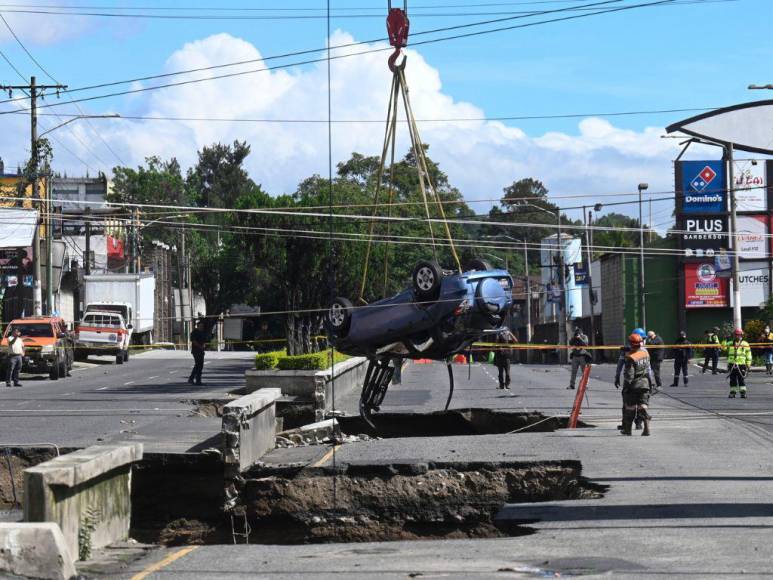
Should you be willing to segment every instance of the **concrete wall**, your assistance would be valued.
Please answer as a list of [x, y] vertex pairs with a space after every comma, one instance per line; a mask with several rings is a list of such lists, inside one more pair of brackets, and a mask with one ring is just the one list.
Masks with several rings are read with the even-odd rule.
[[248, 370], [245, 375], [247, 392], [251, 392], [267, 388], [277, 388], [281, 389], [282, 396], [295, 398], [298, 402], [313, 402], [317, 413], [317, 420], [322, 420], [326, 410], [332, 409], [334, 385], [336, 396], [342, 396], [359, 390], [362, 386], [367, 369], [367, 359], [362, 357], [354, 357], [335, 365], [333, 374], [331, 370], [315, 371]]
[[95, 446], [56, 458], [25, 470], [24, 520], [28, 522], [55, 522], [61, 528], [70, 556], [81, 559], [88, 557], [92, 549], [100, 548], [115, 542], [128, 539], [131, 513], [131, 464], [143, 458], [142, 443], [131, 444]]
[[[624, 337], [624, 317], [626, 302], [624, 279], [624, 263], [621, 255], [609, 255], [602, 256], [601, 265], [601, 283], [603, 290], [601, 298], [602, 322], [602, 333], [606, 345], [622, 344]], [[607, 359], [616, 358], [618, 354], [607, 351], [602, 351]]]
[[66, 580], [76, 577], [76, 571], [73, 564], [73, 558], [69, 553], [62, 532], [55, 523], [0, 523], [0, 576], [5, 577], [43, 578], [47, 579]]

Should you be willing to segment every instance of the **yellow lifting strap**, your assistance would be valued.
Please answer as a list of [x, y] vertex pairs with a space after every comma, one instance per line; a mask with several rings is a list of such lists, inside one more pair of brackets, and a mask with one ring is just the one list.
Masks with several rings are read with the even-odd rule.
[[[398, 108], [398, 100], [402, 97], [412, 148], [416, 163], [420, 189], [432, 246], [433, 256], [437, 261], [437, 250], [435, 242], [435, 234], [432, 225], [434, 221], [442, 221], [445, 236], [459, 272], [462, 273], [461, 265], [446, 217], [442, 202], [431, 181], [428, 163], [410, 102], [409, 93], [404, 74], [405, 60], [401, 64], [395, 67], [392, 82], [388, 107], [384, 141], [377, 176], [377, 180], [363, 269], [358, 299], [358, 303], [365, 304], [364, 296], [375, 226], [387, 157], [389, 154], [390, 161], [388, 181], [387, 217], [391, 217], [391, 208], [393, 204], [394, 192], [393, 174], [395, 161], [395, 144]], [[384, 294], [386, 294], [388, 278], [388, 251], [391, 220], [387, 220], [386, 249], [384, 259]], [[438, 206], [439, 219], [432, 219], [428, 194], [432, 196]]]

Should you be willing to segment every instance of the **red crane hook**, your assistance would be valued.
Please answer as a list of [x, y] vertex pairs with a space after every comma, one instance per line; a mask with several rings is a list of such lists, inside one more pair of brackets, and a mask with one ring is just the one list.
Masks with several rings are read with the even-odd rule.
[[389, 42], [395, 49], [393, 53], [388, 60], [389, 67], [394, 73], [395, 67], [395, 63], [403, 47], [407, 46], [409, 31], [409, 20], [407, 16], [407, 0], [404, 0], [404, 9], [393, 8], [391, 0], [388, 0], [388, 15], [386, 20]]

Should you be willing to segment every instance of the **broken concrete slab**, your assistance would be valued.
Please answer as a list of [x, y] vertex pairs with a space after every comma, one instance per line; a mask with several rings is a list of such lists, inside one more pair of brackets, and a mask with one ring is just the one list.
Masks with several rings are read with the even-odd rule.
[[60, 580], [68, 580], [76, 576], [73, 559], [68, 550], [66, 541], [59, 526], [54, 523], [0, 523], [0, 575], [10, 575], [29, 578]]
[[276, 402], [281, 396], [281, 390], [277, 388], [265, 388], [240, 398], [223, 407], [222, 428], [225, 449], [224, 454], [226, 469], [226, 476], [237, 475], [255, 465], [265, 453], [274, 448], [276, 431]]
[[99, 548], [128, 538], [131, 512], [131, 465], [143, 457], [142, 443], [94, 446], [58, 457], [25, 470], [24, 519], [28, 522], [56, 522], [61, 529], [70, 555], [75, 559], [87, 559], [93, 549]]

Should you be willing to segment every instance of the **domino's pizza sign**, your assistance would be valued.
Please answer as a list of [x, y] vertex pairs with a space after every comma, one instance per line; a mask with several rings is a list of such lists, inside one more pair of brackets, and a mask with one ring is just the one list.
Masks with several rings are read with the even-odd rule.
[[681, 183], [678, 185], [679, 193], [682, 197], [682, 213], [721, 213], [726, 211], [726, 175], [724, 162], [720, 160], [710, 161], [686, 161], [680, 162]]

